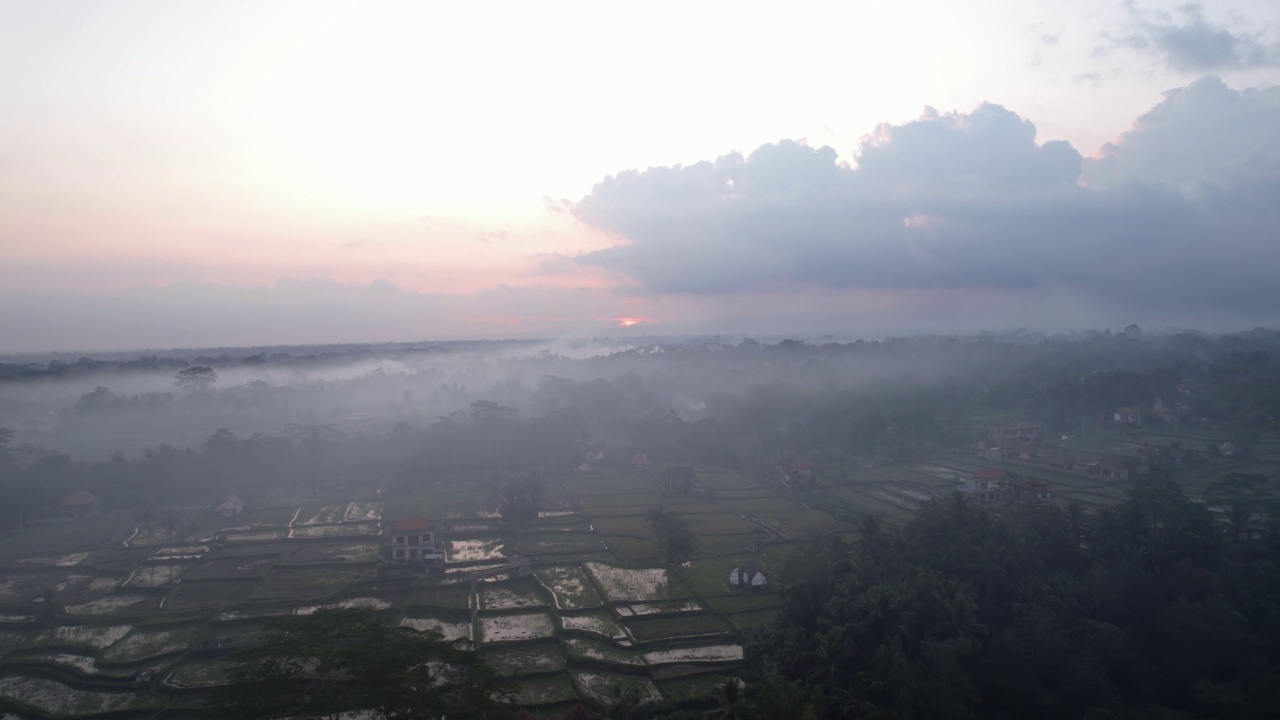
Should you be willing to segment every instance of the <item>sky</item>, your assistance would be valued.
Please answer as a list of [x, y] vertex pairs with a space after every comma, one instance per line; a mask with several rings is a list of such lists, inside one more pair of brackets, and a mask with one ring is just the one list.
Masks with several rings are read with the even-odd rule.
[[988, 2], [696, 3], [152, 2], [0, 1], [0, 319], [0, 353], [498, 337], [561, 337], [637, 333], [829, 333], [847, 336], [1040, 328], [1194, 327], [1223, 331], [1280, 323], [1280, 3], [1265, 0], [1217, 3], [992, 0]]

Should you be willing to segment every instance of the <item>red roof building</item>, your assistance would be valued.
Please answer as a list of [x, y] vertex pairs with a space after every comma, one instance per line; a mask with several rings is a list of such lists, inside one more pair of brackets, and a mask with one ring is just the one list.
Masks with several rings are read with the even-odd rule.
[[214, 508], [214, 511], [219, 513], [225, 517], [238, 515], [245, 509], [245, 502], [235, 494], [231, 494], [223, 503]]
[[393, 534], [429, 531], [433, 531], [433, 522], [420, 518], [410, 518], [395, 523], [392, 527]]
[[444, 556], [437, 550], [434, 538], [432, 522], [421, 518], [409, 518], [395, 523], [391, 529], [391, 560], [410, 562], [441, 562]]
[[69, 517], [74, 517], [92, 514], [100, 512], [99, 499], [91, 493], [82, 490], [70, 493], [61, 503], [62, 510]]

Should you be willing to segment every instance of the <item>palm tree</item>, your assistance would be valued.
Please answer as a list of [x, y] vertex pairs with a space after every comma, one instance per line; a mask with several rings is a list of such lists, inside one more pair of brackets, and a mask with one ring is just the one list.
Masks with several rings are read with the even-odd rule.
[[860, 632], [871, 637], [875, 645], [887, 644], [893, 637], [910, 639], [914, 634], [915, 613], [907, 609], [910, 601], [910, 590], [899, 582], [891, 585], [882, 584], [869, 589], [860, 599], [858, 609], [860, 618], [856, 625]]
[[860, 550], [876, 558], [887, 540], [883, 517], [878, 514], [868, 513], [861, 517], [858, 524], [859, 539], [858, 544]]
[[706, 717], [710, 720], [747, 720], [750, 716], [750, 708], [738, 680], [732, 678], [717, 686], [715, 695], [718, 705], [717, 709], [707, 713]]
[[977, 561], [977, 581], [985, 587], [985, 602], [990, 604], [994, 597], [997, 587], [1007, 585], [1010, 579], [1009, 570], [1011, 563], [1011, 557], [1004, 544], [993, 540], [988, 540], [979, 547]]
[[135, 519], [139, 524], [139, 529], [146, 529], [146, 543], [149, 544], [153, 542], [153, 526], [157, 517], [157, 513], [154, 504], [148, 503], [135, 515]]

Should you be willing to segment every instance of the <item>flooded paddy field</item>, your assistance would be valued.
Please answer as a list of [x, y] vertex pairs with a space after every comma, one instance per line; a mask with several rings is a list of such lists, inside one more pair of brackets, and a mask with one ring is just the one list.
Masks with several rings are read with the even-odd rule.
[[561, 625], [565, 630], [591, 634], [616, 641], [627, 641], [629, 636], [611, 614], [604, 612], [589, 612], [571, 615], [565, 614], [560, 616]]
[[400, 622], [400, 626], [410, 628], [421, 632], [432, 631], [439, 631], [444, 641], [473, 640], [473, 628], [470, 622], [451, 622], [446, 620], [428, 617], [405, 617]]
[[115, 593], [93, 600], [82, 603], [65, 606], [65, 612], [70, 615], [81, 616], [105, 616], [119, 614], [140, 615], [149, 613], [159, 609], [163, 595], [134, 593]]
[[703, 662], [719, 663], [741, 661], [743, 657], [743, 649], [741, 645], [735, 644], [714, 644], [708, 645], [689, 646], [647, 651], [643, 655], [645, 662], [652, 665]]
[[675, 580], [665, 568], [625, 568], [602, 563], [589, 562], [584, 564], [584, 568], [603, 593], [606, 600], [613, 602], [635, 601], [639, 602], [678, 599], [688, 597], [688, 590]]
[[[6, 540], [0, 540], [0, 596], [0, 659], [16, 670], [34, 665], [107, 683], [131, 681], [132, 671], [146, 667], [159, 673], [148, 701], [165, 708], [198, 701], [202, 690], [222, 682], [228, 667], [225, 652], [259, 643], [270, 619], [312, 614], [324, 608], [365, 607], [405, 629], [440, 632], [445, 641], [473, 641], [511, 689], [531, 707], [550, 708], [581, 699], [596, 703], [618, 687], [633, 687], [645, 698], [687, 699], [707, 690], [743, 661], [737, 630], [768, 621], [777, 605], [776, 594], [730, 589], [728, 573], [745, 558], [757, 559], [773, 573], [795, 543], [765, 530], [761, 522], [780, 528], [847, 527], [818, 510], [807, 509], [740, 475], [706, 472], [704, 486], [715, 488], [715, 498], [675, 497], [661, 493], [653, 476], [575, 475], [556, 491], [560, 508], [514, 524], [495, 515], [485, 485], [446, 487], [408, 496], [345, 501], [332, 497], [246, 511], [242, 517], [210, 520], [199, 539], [123, 544], [128, 537], [138, 541], [138, 523], [130, 513], [86, 528], [54, 528], [71, 540], [5, 554]], [[442, 573], [406, 572], [387, 562], [385, 523], [412, 517], [432, 518], [447, 561]], [[659, 501], [687, 523], [699, 542], [691, 563], [663, 567], [645, 512]], [[68, 697], [56, 715], [76, 718], [80, 707], [115, 707], [111, 692]], [[52, 680], [20, 690], [34, 697], [66, 687]], [[33, 599], [50, 598], [54, 621]], [[85, 538], [115, 538], [98, 546], [81, 544]]]
[[484, 654], [485, 662], [501, 674], [509, 676], [563, 671], [566, 667], [564, 647], [558, 642], [551, 642], [535, 642], [509, 645], [487, 650]]
[[519, 613], [506, 615], [484, 616], [479, 618], [481, 642], [487, 643], [552, 638], [556, 633], [555, 623], [550, 613]]
[[311, 615], [320, 610], [327, 609], [345, 609], [384, 610], [393, 607], [389, 601], [374, 597], [356, 597], [325, 604], [300, 606], [295, 609], [294, 614], [301, 616]]
[[546, 607], [548, 603], [540, 587], [533, 580], [523, 579], [496, 583], [486, 584], [478, 590], [478, 608], [482, 610], [508, 610], [538, 607]]
[[158, 706], [156, 699], [144, 693], [128, 692], [107, 693], [76, 689], [52, 680], [34, 676], [13, 675], [0, 678], [0, 695], [37, 709], [46, 714], [60, 716], [88, 715], [126, 710], [148, 708]]
[[79, 647], [97, 650], [106, 648], [129, 634], [133, 629], [133, 625], [121, 624], [112, 625], [68, 625], [51, 628], [38, 634], [32, 642], [32, 646], [56, 646]]
[[507, 558], [505, 541], [499, 538], [486, 538], [484, 539], [455, 539], [447, 541], [446, 555], [448, 563], [479, 563]]
[[644, 666], [644, 660], [634, 651], [594, 639], [570, 637], [564, 640], [565, 645], [571, 657], [605, 664], [627, 666]]
[[600, 607], [604, 602], [583, 569], [578, 565], [562, 565], [538, 568], [535, 572], [537, 580], [552, 594], [556, 608], [566, 610], [573, 610]]
[[204, 626], [180, 626], [178, 627], [149, 629], [137, 628], [99, 654], [103, 662], [122, 663], [141, 661], [150, 658], [183, 651], [198, 644], [204, 633]]
[[573, 672], [574, 683], [586, 697], [606, 706], [612, 704], [614, 693], [620, 690], [625, 693], [634, 691], [639, 701], [651, 701], [662, 700], [662, 695], [653, 681], [647, 676], [582, 670]]

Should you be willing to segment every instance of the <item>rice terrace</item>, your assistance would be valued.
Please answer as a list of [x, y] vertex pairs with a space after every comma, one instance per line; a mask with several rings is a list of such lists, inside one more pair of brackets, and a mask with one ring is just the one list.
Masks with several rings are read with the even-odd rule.
[[[136, 511], [110, 511], [38, 524], [0, 540], [0, 649], [3, 665], [0, 692], [21, 717], [181, 717], [197, 712], [209, 690], [223, 684], [231, 653], [254, 644], [272, 618], [309, 615], [323, 608], [365, 608], [414, 630], [439, 630], [446, 640], [475, 643], [514, 701], [527, 708], [558, 709], [578, 702], [604, 709], [620, 693], [698, 707], [742, 665], [742, 630], [770, 620], [781, 599], [764, 580], [755, 587], [731, 587], [730, 576], [745, 560], [770, 573], [805, 542], [826, 535], [852, 535], [845, 503], [808, 504], [819, 494], [793, 492], [772, 477], [697, 469], [697, 481], [706, 492], [674, 493], [664, 489], [661, 467], [642, 473], [625, 468], [547, 474], [537, 516], [514, 520], [499, 515], [490, 488], [477, 476], [438, 477], [388, 497], [289, 497], [284, 491], [249, 502], [236, 516], [224, 517], [205, 508], [180, 508], [209, 529], [174, 538], [140, 521]], [[400, 520], [428, 518], [442, 556], [430, 569], [391, 561], [393, 529]], [[683, 564], [666, 564], [645, 512], [658, 503], [689, 526], [696, 550]]]

